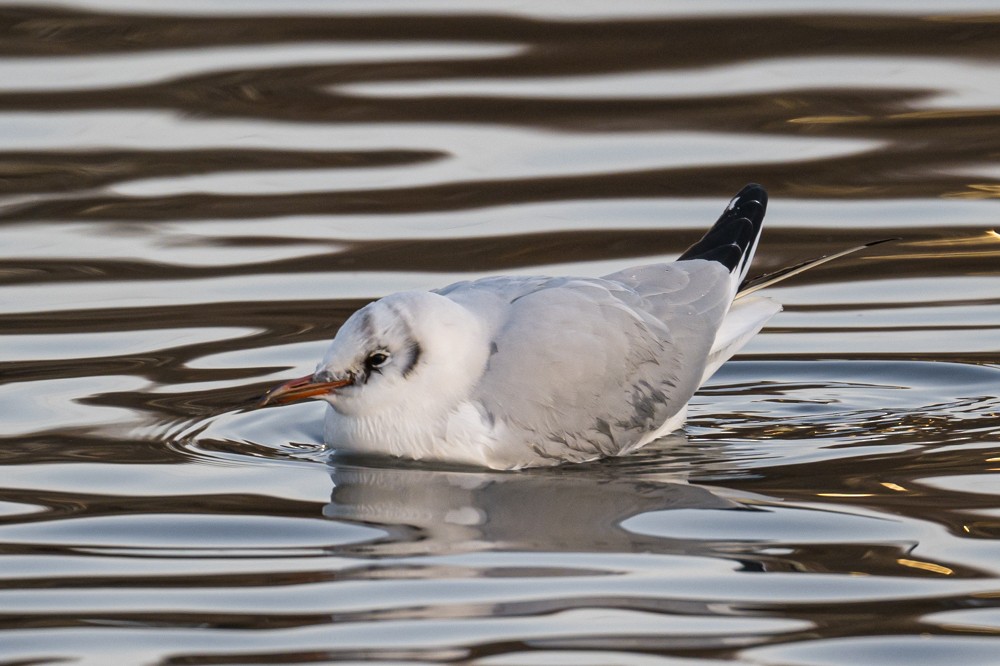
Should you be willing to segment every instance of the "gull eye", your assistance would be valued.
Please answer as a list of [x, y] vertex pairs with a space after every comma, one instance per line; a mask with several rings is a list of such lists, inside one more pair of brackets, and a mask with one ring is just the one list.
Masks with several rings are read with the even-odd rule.
[[365, 363], [366, 366], [369, 370], [378, 368], [382, 366], [388, 361], [390, 356], [387, 352], [377, 351], [372, 353], [366, 358]]

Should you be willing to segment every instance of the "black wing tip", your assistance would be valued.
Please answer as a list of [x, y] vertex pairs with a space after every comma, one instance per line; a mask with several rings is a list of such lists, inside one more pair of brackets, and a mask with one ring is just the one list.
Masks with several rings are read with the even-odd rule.
[[747, 259], [760, 232], [767, 205], [768, 197], [765, 189], [757, 183], [749, 183], [734, 196], [718, 220], [699, 241], [690, 247], [680, 256], [678, 260], [704, 259], [721, 263], [732, 271], [742, 264], [739, 258], [734, 258], [733, 251], [739, 251]]
[[737, 268], [740, 264], [744, 254], [744, 250], [738, 244], [728, 244], [714, 247], [692, 258], [718, 262], [724, 266], [731, 272]]
[[739, 199], [747, 199], [756, 200], [765, 205], [768, 197], [765, 187], [757, 183], [749, 183], [744, 186], [736, 196]]
[[768, 200], [768, 195], [764, 187], [756, 183], [750, 183], [745, 186], [735, 195], [726, 211], [732, 211], [739, 215], [748, 216], [752, 218], [756, 217], [751, 209], [754, 203], [758, 204], [760, 208], [759, 215], [759, 219], [762, 219], [766, 211]]

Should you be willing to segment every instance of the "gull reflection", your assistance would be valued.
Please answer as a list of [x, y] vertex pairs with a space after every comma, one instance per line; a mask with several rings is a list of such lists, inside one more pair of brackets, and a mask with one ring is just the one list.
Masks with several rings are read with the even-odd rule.
[[357, 546], [367, 556], [388, 556], [455, 553], [482, 550], [519, 550], [559, 552], [618, 552], [703, 553], [708, 545], [691, 539], [673, 539], [630, 532], [621, 526], [625, 520], [645, 512], [684, 509], [749, 510], [739, 502], [722, 497], [705, 487], [688, 484], [680, 474], [650, 473], [626, 464], [599, 463], [515, 472], [501, 472], [430, 468], [413, 465], [384, 465], [337, 461], [331, 471], [333, 486], [330, 503], [323, 508], [325, 517], [386, 529], [389, 539]]

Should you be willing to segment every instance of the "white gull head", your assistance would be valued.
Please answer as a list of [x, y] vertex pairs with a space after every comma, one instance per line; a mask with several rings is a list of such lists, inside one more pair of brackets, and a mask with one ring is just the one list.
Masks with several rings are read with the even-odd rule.
[[389, 413], [394, 418], [405, 418], [406, 414], [429, 416], [450, 408], [455, 401], [467, 395], [484, 370], [489, 354], [488, 343], [480, 321], [462, 306], [436, 293], [411, 291], [396, 293], [371, 303], [354, 313], [339, 330], [313, 376], [316, 382], [350, 381], [344, 387], [321, 396], [339, 416], [366, 419]]
[[521, 454], [504, 457], [496, 452], [498, 434], [507, 432], [474, 398], [476, 386], [486, 372], [491, 353], [490, 337], [494, 318], [478, 315], [463, 305], [439, 293], [410, 291], [393, 294], [373, 302], [353, 314], [340, 329], [313, 375], [289, 382], [266, 396], [265, 402], [280, 404], [311, 398], [329, 403], [323, 434], [330, 447], [359, 453], [504, 468], [520, 466]]

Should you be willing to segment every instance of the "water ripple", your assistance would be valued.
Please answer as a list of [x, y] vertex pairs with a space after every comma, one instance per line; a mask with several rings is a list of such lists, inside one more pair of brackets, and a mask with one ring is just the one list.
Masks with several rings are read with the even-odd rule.
[[[357, 2], [159, 2], [35, 0], [0, 11], [5, 38], [0, 48], [0, 414], [0, 661], [165, 664], [388, 662], [537, 663], [987, 663], [998, 631], [998, 413], [997, 179], [1000, 25], [985, 0], [815, 3], [654, 2], [483, 4], [437, 0]], [[244, 412], [268, 386], [311, 370], [344, 319], [374, 296], [498, 272], [604, 274], [628, 264], [672, 258], [698, 236], [733, 190], [753, 179], [771, 193], [767, 232], [756, 261], [760, 273], [877, 238], [903, 238], [816, 270], [774, 291], [786, 310], [696, 396], [687, 429], [624, 458], [548, 470], [496, 473], [330, 455], [322, 440], [323, 404]]]

